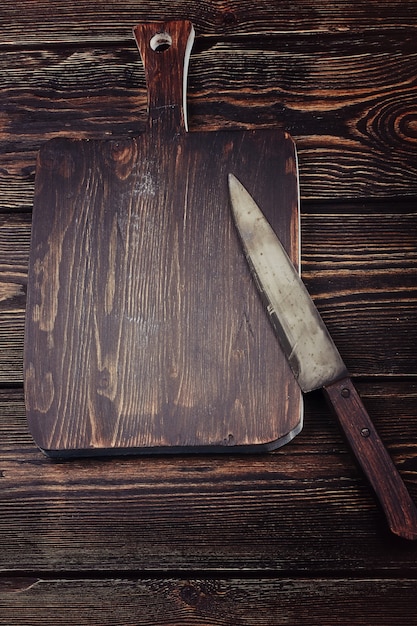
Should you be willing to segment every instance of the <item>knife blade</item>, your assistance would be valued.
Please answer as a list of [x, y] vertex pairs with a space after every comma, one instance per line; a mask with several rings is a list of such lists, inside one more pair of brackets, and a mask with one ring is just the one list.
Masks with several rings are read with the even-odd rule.
[[409, 540], [417, 540], [417, 509], [403, 481], [376, 430], [351, 380], [345, 364], [305, 286], [275, 232], [252, 197], [242, 184], [233, 174], [229, 174], [229, 189], [233, 216], [251, 272], [288, 362], [303, 392], [321, 388], [333, 410], [356, 458], [369, 481], [384, 511], [389, 527], [394, 534]]

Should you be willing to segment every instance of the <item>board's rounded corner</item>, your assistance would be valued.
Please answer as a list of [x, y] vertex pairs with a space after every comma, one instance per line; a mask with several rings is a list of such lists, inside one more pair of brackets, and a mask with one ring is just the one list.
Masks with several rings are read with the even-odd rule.
[[265, 445], [265, 452], [272, 452], [279, 449], [292, 441], [302, 431], [304, 422], [303, 415], [301, 415], [300, 420], [296, 427], [295, 427], [290, 431], [286, 434], [279, 438]]
[[296, 416], [294, 411], [293, 417], [286, 433], [281, 434], [274, 439], [264, 444], [264, 450], [267, 452], [272, 452], [279, 449], [292, 441], [296, 436], [300, 434], [303, 429], [304, 423], [304, 398], [300, 388], [297, 395], [296, 410], [297, 408]]

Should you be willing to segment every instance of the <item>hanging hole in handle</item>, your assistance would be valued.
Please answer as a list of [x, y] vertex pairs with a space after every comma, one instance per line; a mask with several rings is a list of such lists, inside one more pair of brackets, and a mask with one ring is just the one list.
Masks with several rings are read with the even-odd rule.
[[167, 50], [172, 44], [172, 39], [170, 35], [166, 32], [161, 32], [163, 33], [158, 33], [153, 36], [150, 41], [150, 46], [153, 51], [158, 52], [163, 52]]

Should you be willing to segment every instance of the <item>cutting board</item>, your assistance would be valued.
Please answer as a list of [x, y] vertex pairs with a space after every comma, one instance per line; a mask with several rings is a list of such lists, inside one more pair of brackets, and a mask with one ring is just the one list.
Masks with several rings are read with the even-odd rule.
[[24, 363], [25, 395], [29, 428], [38, 447], [47, 454], [56, 457], [134, 453], [266, 451], [288, 442], [302, 427], [302, 399], [251, 278], [231, 216], [227, 177], [233, 172], [261, 206], [296, 265], [299, 259], [299, 198], [295, 147], [290, 137], [279, 130], [188, 132], [185, 102], [185, 81], [194, 31], [189, 21], [139, 25], [134, 31], [146, 73], [148, 93], [148, 126], [139, 137], [120, 140], [52, 139], [41, 148], [37, 164], [29, 270]]

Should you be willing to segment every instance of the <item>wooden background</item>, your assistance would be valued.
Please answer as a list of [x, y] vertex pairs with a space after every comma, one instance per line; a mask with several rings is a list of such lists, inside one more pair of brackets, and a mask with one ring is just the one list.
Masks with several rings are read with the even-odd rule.
[[324, 317], [372, 417], [415, 501], [417, 501], [417, 1], [372, 0], [208, 1], [6, 1], [0, 11], [0, 625], [27, 626], [40, 623], [114, 626], [167, 625], [387, 625], [416, 624], [417, 545], [391, 537], [378, 508], [318, 391], [305, 398], [305, 428], [294, 441], [276, 453], [257, 456], [210, 456], [50, 461], [36, 449], [26, 427], [22, 382], [22, 361], [26, 281], [36, 152], [44, 140], [58, 136], [90, 137], [131, 136], [143, 131], [147, 114], [144, 74], [130, 29], [141, 20], [190, 18], [198, 32], [189, 72], [189, 120], [192, 131], [232, 128], [284, 128], [292, 134], [298, 146], [301, 188], [302, 275]]

